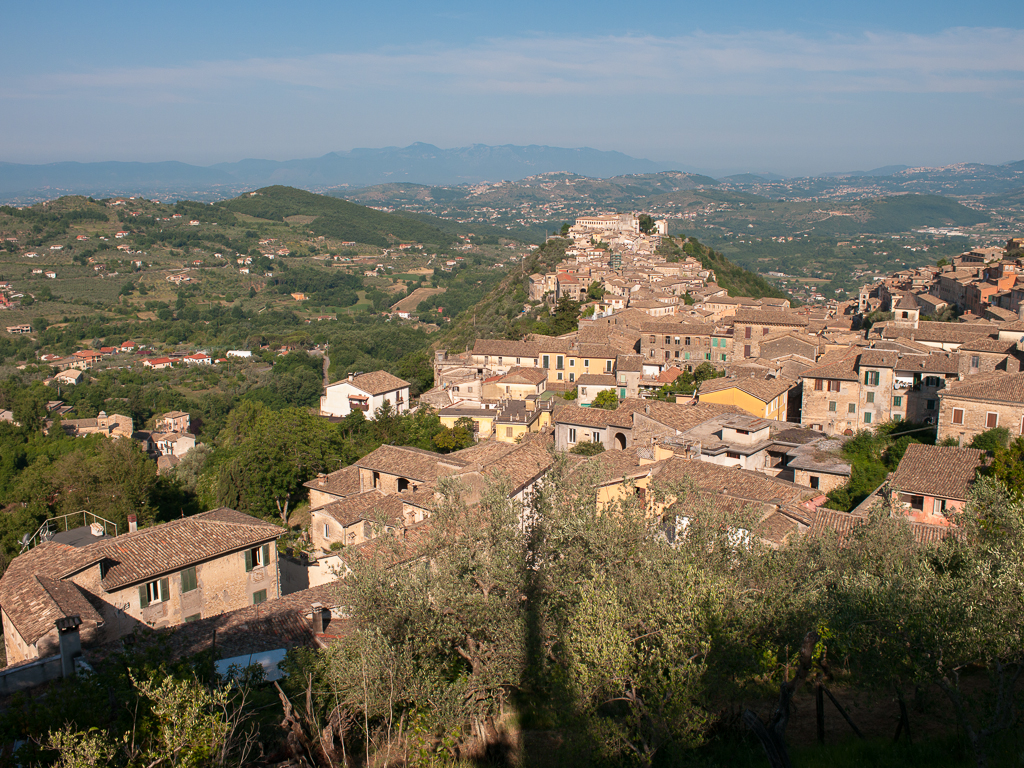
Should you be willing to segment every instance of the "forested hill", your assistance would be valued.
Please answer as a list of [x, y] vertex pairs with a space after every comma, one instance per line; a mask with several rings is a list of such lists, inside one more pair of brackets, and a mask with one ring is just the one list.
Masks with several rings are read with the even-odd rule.
[[392, 245], [397, 241], [422, 243], [441, 247], [448, 246], [456, 239], [454, 235], [428, 223], [405, 216], [386, 213], [343, 200], [284, 186], [271, 186], [216, 204], [231, 211], [273, 221], [285, 221], [294, 216], [306, 217], [309, 229], [316, 235], [384, 247]]

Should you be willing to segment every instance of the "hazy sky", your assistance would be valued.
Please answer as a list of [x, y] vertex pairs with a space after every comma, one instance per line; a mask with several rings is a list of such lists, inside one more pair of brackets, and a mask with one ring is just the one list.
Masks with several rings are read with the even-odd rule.
[[862, 0], [837, 4], [806, 0], [630, 3], [451, 0], [444, 2], [190, 2], [167, 3], [58, 1], [44, 4], [12, 3], [5, 8], [0, 53], [0, 161], [34, 163], [64, 160], [179, 160], [203, 165], [246, 158], [293, 159], [362, 147], [403, 146], [420, 140], [443, 147], [505, 143], [598, 148], [710, 170], [752, 170], [797, 174], [872, 168], [888, 164], [937, 165], [959, 162], [998, 163], [1024, 159], [1024, 1], [970, 2], [943, 0]]

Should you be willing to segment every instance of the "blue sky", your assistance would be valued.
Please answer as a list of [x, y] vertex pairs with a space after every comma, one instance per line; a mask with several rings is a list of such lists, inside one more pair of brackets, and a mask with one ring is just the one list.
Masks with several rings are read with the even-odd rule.
[[902, 164], [995, 163], [1024, 159], [1024, 3], [1019, 2], [748, 2], [650, 2], [638, 5], [609, 2], [350, 2], [86, 3], [18, 4], [4, 9], [4, 44], [0, 49], [0, 160], [33, 163], [66, 160], [175, 160], [203, 164], [247, 158], [290, 159], [361, 147], [403, 146], [420, 140], [447, 148], [478, 143], [595, 147], [710, 170], [746, 170], [801, 174]]

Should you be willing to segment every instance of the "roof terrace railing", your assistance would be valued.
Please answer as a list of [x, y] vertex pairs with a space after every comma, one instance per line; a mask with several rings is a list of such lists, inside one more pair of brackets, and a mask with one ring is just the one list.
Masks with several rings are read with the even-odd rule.
[[118, 534], [118, 526], [112, 522], [84, 509], [73, 513], [70, 513], [45, 520], [33, 534], [26, 534], [21, 541], [21, 554], [42, 542], [51, 540], [56, 533], [72, 530], [72, 528], [78, 527], [77, 521], [81, 515], [82, 527], [90, 525], [102, 525], [102, 535], [110, 535], [111, 529], [115, 538]]

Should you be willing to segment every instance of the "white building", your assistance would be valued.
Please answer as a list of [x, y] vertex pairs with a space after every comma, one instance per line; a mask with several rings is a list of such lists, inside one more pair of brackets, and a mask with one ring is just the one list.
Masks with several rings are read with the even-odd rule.
[[357, 375], [349, 374], [348, 378], [328, 385], [321, 399], [320, 411], [322, 416], [346, 417], [354, 410], [363, 411], [366, 418], [373, 419], [377, 409], [381, 407], [385, 401], [389, 402], [394, 413], [403, 413], [409, 410], [409, 390], [410, 384], [384, 371], [378, 371]]

